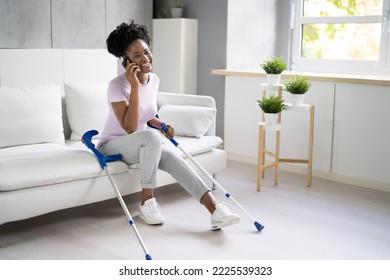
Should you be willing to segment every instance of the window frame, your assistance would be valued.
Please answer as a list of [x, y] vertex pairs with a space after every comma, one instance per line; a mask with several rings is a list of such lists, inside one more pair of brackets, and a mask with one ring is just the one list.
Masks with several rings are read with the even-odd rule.
[[[291, 60], [290, 62], [292, 71], [320, 72], [331, 73], [329, 72], [344, 74], [361, 74], [384, 75], [390, 74], [390, 13], [390, 0], [383, 0], [383, 4], [382, 15], [377, 15], [345, 17], [303, 17], [303, 0], [291, 0], [291, 16], [292, 18], [290, 27], [291, 31]], [[381, 34], [379, 61], [346, 60], [316, 59], [301, 58], [302, 36], [303, 24], [315, 24], [317, 23], [382, 23]]]

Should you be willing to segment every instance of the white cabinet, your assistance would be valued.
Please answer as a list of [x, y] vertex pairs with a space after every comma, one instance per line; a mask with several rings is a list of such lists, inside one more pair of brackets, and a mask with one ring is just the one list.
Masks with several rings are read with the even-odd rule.
[[153, 62], [153, 72], [159, 76], [160, 80], [160, 91], [189, 94], [196, 94], [197, 90], [197, 60], [198, 38], [198, 21], [195, 19], [189, 19], [180, 18], [176, 19], [153, 19], [153, 36], [152, 40]]

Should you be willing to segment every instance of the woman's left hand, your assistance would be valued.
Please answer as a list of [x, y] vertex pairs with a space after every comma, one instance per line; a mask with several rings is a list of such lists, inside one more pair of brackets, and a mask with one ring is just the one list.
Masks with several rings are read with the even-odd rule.
[[174, 138], [174, 128], [172, 126], [168, 125], [166, 125], [168, 129], [168, 131], [166, 131], [166, 132], [161, 129], [163, 128], [160, 128], [160, 131], [170, 140]]

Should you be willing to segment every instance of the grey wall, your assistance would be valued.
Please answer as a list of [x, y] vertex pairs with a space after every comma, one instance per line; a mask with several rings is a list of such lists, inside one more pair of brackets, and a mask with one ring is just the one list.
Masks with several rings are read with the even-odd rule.
[[130, 18], [136, 21], [137, 23], [145, 25], [151, 33], [153, 24], [152, 22], [153, 16], [153, 0], [106, 0], [106, 36], [122, 22], [128, 22]]
[[105, 31], [105, 0], [51, 0], [52, 22], [52, 48], [105, 48], [104, 40], [106, 36]]
[[33, 1], [23, 0], [0, 0], [0, 48], [51, 48], [51, 11], [50, 0], [37, 0]]
[[[216, 101], [218, 113], [217, 114], [217, 124], [216, 131], [217, 135], [223, 137], [224, 133], [224, 106], [225, 78], [222, 76], [211, 75], [211, 69], [226, 68], [226, 53], [227, 31], [227, 0], [182, 0], [184, 6], [183, 17], [188, 18], [193, 18], [198, 19], [198, 58], [197, 81], [198, 95], [208, 95], [213, 97]], [[154, 15], [155, 19], [159, 16], [159, 12], [162, 8], [166, 10], [169, 17], [169, 0], [154, 0]]]
[[122, 22], [126, 22], [130, 19], [134, 19], [138, 22], [144, 24], [149, 28], [152, 29], [153, 7], [153, 0], [0, 0], [0, 48], [54, 48], [99, 49], [106, 48], [105, 41], [107, 36], [114, 28]]

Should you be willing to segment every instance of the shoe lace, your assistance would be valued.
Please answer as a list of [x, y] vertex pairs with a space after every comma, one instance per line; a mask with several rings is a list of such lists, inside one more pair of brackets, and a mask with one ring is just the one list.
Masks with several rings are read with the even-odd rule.
[[232, 214], [232, 212], [229, 208], [227, 203], [225, 201], [224, 203], [220, 203], [219, 206], [220, 211], [227, 215]]
[[160, 212], [161, 208], [159, 204], [159, 203], [156, 202], [150, 205], [149, 206], [149, 207], [151, 211], [151, 212], [155, 213]]

